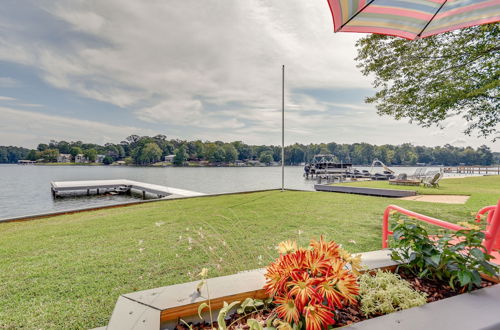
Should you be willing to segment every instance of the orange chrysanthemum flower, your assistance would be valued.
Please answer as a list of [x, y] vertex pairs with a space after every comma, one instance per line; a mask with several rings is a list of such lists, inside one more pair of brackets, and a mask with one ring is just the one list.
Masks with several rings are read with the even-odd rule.
[[304, 311], [306, 323], [306, 330], [319, 330], [327, 328], [327, 326], [336, 323], [333, 317], [334, 315], [328, 308], [320, 304], [315, 304], [304, 307]]
[[300, 313], [299, 309], [295, 303], [294, 299], [290, 297], [277, 297], [273, 302], [279, 306], [275, 309], [278, 317], [289, 323], [293, 322], [298, 323], [300, 318]]
[[316, 251], [312, 250], [313, 251], [307, 251], [305, 261], [305, 265], [309, 270], [311, 274], [315, 276], [327, 273], [329, 268], [330, 268], [330, 263], [328, 259], [322, 254]]
[[310, 299], [315, 301], [316, 300], [321, 301], [321, 297], [317, 293], [315, 289], [317, 282], [317, 278], [312, 278], [305, 272], [294, 272], [291, 277], [293, 278], [287, 283], [289, 290], [289, 295], [295, 297], [295, 302], [297, 306], [301, 309], [307, 304]]
[[316, 251], [320, 253], [326, 257], [327, 259], [339, 257], [339, 245], [333, 241], [328, 242], [324, 241], [324, 240], [323, 236], [320, 236], [320, 240], [319, 241], [313, 240], [310, 241], [310, 247], [311, 247]]
[[278, 245], [278, 250], [280, 254], [288, 254], [297, 251], [297, 243], [294, 241], [288, 240], [286, 241], [280, 242]]
[[[267, 267], [265, 289], [268, 294], [274, 296], [274, 301], [277, 305], [276, 312], [279, 318], [293, 325], [297, 325], [301, 320], [305, 322], [307, 330], [318, 330], [334, 323], [333, 312], [335, 308], [341, 308], [345, 305], [357, 303], [356, 297], [359, 290], [356, 277], [348, 267], [354, 263], [349, 262], [353, 257], [341, 249], [339, 245], [332, 241], [327, 243], [322, 236], [319, 241], [312, 240], [308, 250], [300, 249], [285, 254], [281, 253], [279, 257]], [[294, 246], [288, 242], [287, 246]]]

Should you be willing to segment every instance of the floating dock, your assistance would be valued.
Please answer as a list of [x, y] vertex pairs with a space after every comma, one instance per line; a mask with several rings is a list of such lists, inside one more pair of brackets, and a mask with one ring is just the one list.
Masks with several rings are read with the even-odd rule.
[[316, 191], [337, 192], [342, 193], [346, 193], [366, 195], [385, 197], [400, 197], [415, 196], [417, 191], [409, 190], [383, 189], [377, 188], [356, 187], [350, 186], [326, 185], [315, 185], [314, 187]]
[[101, 180], [79, 181], [67, 181], [51, 182], [51, 189], [53, 197], [58, 197], [60, 192], [83, 191], [88, 195], [94, 192], [98, 194], [102, 193], [117, 192], [123, 193], [135, 190], [142, 192], [143, 198], [145, 198], [147, 193], [153, 194], [160, 198], [171, 197], [169, 198], [190, 197], [201, 196], [206, 194], [197, 192], [158, 185], [124, 179], [119, 179], [117, 180]]

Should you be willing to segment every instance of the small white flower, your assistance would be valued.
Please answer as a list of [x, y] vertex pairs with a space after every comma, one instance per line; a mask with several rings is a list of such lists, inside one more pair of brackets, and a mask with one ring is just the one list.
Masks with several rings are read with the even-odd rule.
[[139, 248], [139, 252], [141, 252], [141, 254], [144, 250], [144, 248]]
[[298, 235], [302, 235], [303, 233], [303, 231], [302, 230], [298, 230]]
[[210, 251], [214, 251], [214, 248], [210, 246], [208, 247]]
[[192, 247], [190, 246], [188, 246], [188, 250], [192, 250]]
[[186, 231], [189, 231], [189, 227], [186, 227]]
[[219, 271], [221, 269], [221, 265], [220, 264], [216, 264], [216, 267]]
[[225, 246], [227, 245], [226, 241], [222, 241], [222, 245]]
[[220, 261], [222, 264], [223, 258], [221, 256], [219, 259], [219, 263]]
[[175, 258], [179, 258], [179, 254], [174, 255], [177, 257]]
[[162, 222], [157, 222], [154, 224], [158, 227], [162, 226], [164, 223], [165, 222], [160, 221]]
[[182, 235], [179, 235], [179, 240], [182, 240]]
[[352, 240], [347, 241], [352, 244], [356, 244], [356, 241], [351, 239]]
[[144, 240], [139, 240], [138, 243], [138, 245], [142, 245], [144, 242]]
[[192, 244], [192, 240], [193, 241], [191, 237], [188, 237], [187, 240], [188, 240], [188, 244]]

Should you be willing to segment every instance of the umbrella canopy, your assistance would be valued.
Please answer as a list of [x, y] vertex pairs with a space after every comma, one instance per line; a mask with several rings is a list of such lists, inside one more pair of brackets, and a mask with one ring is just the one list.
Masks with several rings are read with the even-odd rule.
[[334, 21], [334, 32], [359, 32], [391, 35], [410, 39], [421, 38], [461, 28], [500, 21], [500, 0], [328, 0]]

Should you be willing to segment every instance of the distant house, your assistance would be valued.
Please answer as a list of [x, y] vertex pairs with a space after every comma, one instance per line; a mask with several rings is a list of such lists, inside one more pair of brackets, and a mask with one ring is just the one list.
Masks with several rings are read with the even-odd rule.
[[82, 154], [77, 154], [75, 157], [75, 163], [87, 163], [89, 162], [87, 157], [86, 157]]
[[118, 165], [118, 166], [122, 165], [126, 165], [126, 162], [121, 160], [120, 161], [116, 161], [111, 164], [114, 165]]
[[171, 154], [173, 155], [168, 155], [164, 157], [164, 161], [167, 162], [173, 162], [175, 155]]
[[98, 154], [96, 157], [96, 158], [95, 162], [98, 163], [103, 163], [104, 159], [106, 156], [107, 155]]
[[72, 158], [71, 154], [59, 154], [57, 158], [57, 162], [60, 163], [67, 163], [71, 162]]

